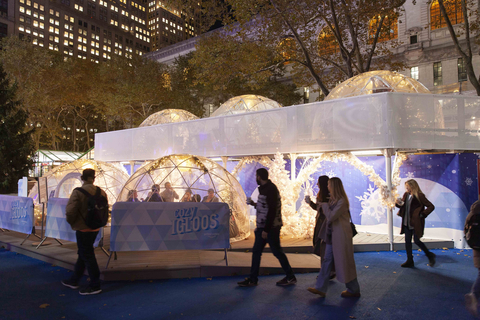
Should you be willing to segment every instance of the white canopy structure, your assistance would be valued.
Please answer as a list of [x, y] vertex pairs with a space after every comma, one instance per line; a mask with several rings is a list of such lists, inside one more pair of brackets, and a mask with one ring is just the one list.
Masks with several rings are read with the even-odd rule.
[[388, 92], [312, 103], [289, 107], [188, 121], [163, 125], [130, 129], [96, 134], [95, 145], [96, 159], [103, 161], [153, 160], [171, 154], [190, 154], [207, 157], [232, 156], [270, 155], [277, 153], [301, 153], [368, 150], [375, 149], [414, 150], [435, 150], [439, 151], [466, 150], [476, 151], [480, 149], [480, 98], [471, 96], [404, 93]]
[[[435, 152], [480, 151], [480, 98], [471, 96], [389, 92], [357, 96], [282, 108], [228, 115], [183, 122], [97, 134], [95, 142], [96, 156], [101, 161], [152, 160], [172, 154], [188, 154], [207, 157], [243, 157], [282, 154], [291, 154], [292, 164], [297, 156], [325, 155], [325, 160], [330, 158], [327, 153], [334, 152], [364, 152], [373, 151], [377, 154], [384, 154], [386, 159], [386, 182], [378, 181], [378, 187], [387, 195], [397, 186], [392, 183], [392, 156], [397, 152]], [[387, 213], [389, 242], [393, 249], [393, 212], [390, 205]], [[288, 202], [293, 206], [297, 195], [293, 195]], [[294, 165], [291, 174], [292, 179], [296, 179]], [[362, 166], [358, 159], [351, 158], [352, 163], [356, 162]], [[371, 170], [366, 168], [362, 172]]]

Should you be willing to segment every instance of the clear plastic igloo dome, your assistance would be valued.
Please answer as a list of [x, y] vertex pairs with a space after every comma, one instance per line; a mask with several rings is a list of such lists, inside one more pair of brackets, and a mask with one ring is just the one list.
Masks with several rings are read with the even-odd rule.
[[275, 101], [258, 95], [242, 95], [230, 99], [221, 105], [216, 111], [212, 113], [211, 117], [229, 115], [242, 113], [273, 109], [282, 107], [282, 105]]
[[[249, 237], [249, 218], [245, 194], [239, 182], [225, 169], [215, 162], [207, 158], [189, 155], [169, 155], [145, 164], [134, 173], [126, 184], [118, 197], [118, 201], [126, 201], [131, 197], [135, 190], [139, 200], [150, 198], [153, 185], [158, 185], [162, 198], [168, 197], [170, 201], [178, 202], [185, 201], [194, 202], [203, 200], [208, 194], [208, 189], [213, 189], [215, 201], [227, 203], [232, 211], [232, 216], [230, 222], [230, 237], [233, 242]], [[174, 193], [164, 186], [169, 183]]]
[[[69, 198], [73, 189], [82, 186], [81, 174], [84, 169], [93, 169], [97, 172], [94, 184], [101, 188], [106, 192], [109, 204], [112, 206], [123, 187], [130, 177], [124, 167], [120, 165], [85, 159], [82, 159], [64, 164], [55, 168], [43, 177], [47, 178], [48, 197]], [[29, 197], [33, 198], [35, 203], [39, 203], [37, 182], [30, 192]]]
[[167, 109], [155, 113], [146, 118], [140, 125], [139, 127], [143, 127], [156, 125], [169, 123], [182, 122], [186, 121], [199, 119], [198, 117], [191, 113], [187, 111], [179, 109]]
[[335, 87], [326, 98], [325, 100], [329, 100], [383, 92], [396, 92], [419, 93], [431, 93], [425, 86], [416, 80], [396, 72], [382, 70], [377, 71], [372, 71], [363, 73], [353, 77], [343, 82]]

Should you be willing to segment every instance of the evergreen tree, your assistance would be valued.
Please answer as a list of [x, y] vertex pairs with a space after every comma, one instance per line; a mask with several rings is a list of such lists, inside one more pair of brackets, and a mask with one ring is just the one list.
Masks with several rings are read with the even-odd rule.
[[22, 177], [28, 175], [28, 170], [32, 167], [33, 163], [32, 157], [35, 150], [33, 141], [31, 136], [33, 131], [27, 128], [27, 113], [22, 107], [21, 102], [16, 100], [16, 84], [11, 85], [1, 65], [0, 66], [0, 194], [9, 193], [14, 193], [17, 189], [17, 181]]

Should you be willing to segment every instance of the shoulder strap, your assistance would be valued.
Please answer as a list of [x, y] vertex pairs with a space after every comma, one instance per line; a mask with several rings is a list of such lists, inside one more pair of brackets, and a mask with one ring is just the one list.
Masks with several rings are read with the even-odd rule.
[[84, 189], [80, 187], [73, 189], [81, 192], [88, 197], [91, 197], [92, 196], [89, 192]]
[[97, 197], [101, 195], [101, 188], [97, 187], [96, 186], [96, 191], [95, 196], [97, 196]]

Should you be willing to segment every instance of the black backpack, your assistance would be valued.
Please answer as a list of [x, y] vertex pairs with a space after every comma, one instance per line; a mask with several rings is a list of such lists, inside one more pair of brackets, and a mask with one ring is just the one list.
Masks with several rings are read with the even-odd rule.
[[465, 226], [465, 238], [467, 242], [468, 245], [473, 249], [480, 250], [480, 214], [476, 214], [472, 215], [468, 222]]
[[103, 227], [107, 224], [109, 214], [108, 209], [108, 199], [101, 194], [101, 190], [98, 186], [95, 195], [91, 195], [89, 192], [82, 188], [78, 188], [74, 189], [81, 192], [87, 196], [87, 206], [88, 210], [86, 216], [84, 220], [87, 226], [92, 229], [97, 229]]

